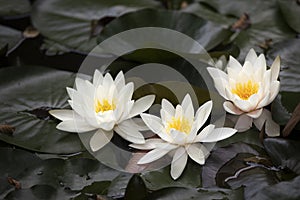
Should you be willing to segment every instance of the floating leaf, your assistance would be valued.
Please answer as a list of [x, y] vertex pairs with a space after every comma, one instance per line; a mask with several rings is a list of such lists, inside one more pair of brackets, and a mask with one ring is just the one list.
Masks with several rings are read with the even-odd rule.
[[20, 15], [29, 14], [29, 13], [31, 9], [30, 1], [28, 0], [8, 0], [10, 1], [4, 0], [0, 0], [0, 17], [5, 17], [16, 16]]
[[107, 1], [87, 0], [83, 3], [79, 0], [39, 0], [34, 3], [32, 15], [31, 17], [33, 25], [39, 30], [42, 35], [51, 40], [56, 44], [60, 46], [63, 45], [65, 48], [86, 53], [90, 52], [98, 43], [96, 37], [95, 37], [108, 22], [106, 18], [115, 18], [125, 13], [148, 7], [155, 7], [160, 5], [154, 1], [148, 0], [136, 0], [128, 2], [125, 2], [121, 0]]
[[13, 134], [8, 134], [0, 133], [0, 139], [8, 143], [22, 147], [27, 149], [41, 152], [65, 154], [84, 151], [84, 149], [78, 136], [76, 133], [69, 133], [57, 130], [56, 126], [58, 122], [51, 119], [48, 110], [55, 108], [66, 108], [68, 98], [65, 87], [69, 86], [73, 86], [75, 75], [72, 73], [41, 67], [9, 67], [0, 70], [0, 89], [1, 101], [0, 105], [1, 111], [0, 120], [0, 124], [8, 124], [16, 128]]
[[15, 49], [23, 40], [22, 33], [19, 31], [12, 28], [0, 25], [0, 49], [3, 49], [7, 44], [8, 46], [8, 53], [9, 53]]
[[300, 4], [298, 0], [278, 0], [278, 3], [281, 11], [285, 20], [290, 27], [299, 33], [300, 33], [300, 25], [299, 18], [300, 8]]

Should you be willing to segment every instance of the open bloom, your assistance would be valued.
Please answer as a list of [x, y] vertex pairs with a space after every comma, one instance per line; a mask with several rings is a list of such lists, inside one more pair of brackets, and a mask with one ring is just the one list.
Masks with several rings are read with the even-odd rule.
[[273, 122], [268, 111], [263, 108], [272, 102], [279, 92], [280, 83], [277, 79], [279, 74], [280, 66], [280, 59], [277, 57], [269, 70], [267, 70], [265, 56], [262, 54], [258, 56], [252, 48], [246, 58], [243, 67], [235, 58], [230, 57], [227, 67], [227, 73], [215, 68], [207, 68], [214, 81], [215, 86], [220, 95], [226, 99], [223, 105], [224, 109], [229, 113], [240, 116], [235, 127], [240, 131], [244, 131], [250, 128], [254, 118], [254, 123], [260, 130], [266, 121], [266, 133], [270, 136], [274, 136], [279, 135], [279, 126]]
[[201, 106], [194, 116], [194, 110], [190, 96], [187, 94], [183, 100], [181, 105], [177, 105], [175, 109], [172, 104], [164, 98], [162, 101], [162, 109], [160, 110], [161, 118], [148, 114], [140, 114], [143, 120], [150, 130], [157, 134], [160, 138], [154, 138], [146, 140], [145, 144], [131, 144], [130, 146], [138, 149], [151, 150], [138, 161], [138, 164], [144, 164], [152, 162], [162, 157], [170, 152], [174, 153], [171, 165], [171, 175], [173, 179], [177, 179], [182, 174], [187, 162], [188, 156], [199, 164], [205, 164], [205, 158], [209, 153], [208, 151], [202, 143], [209, 142], [207, 143], [216, 142], [232, 136], [237, 130], [230, 128], [217, 128], [212, 124], [207, 126], [197, 135], [198, 131], [203, 125], [209, 117], [212, 107], [212, 101], [210, 101]]
[[84, 132], [96, 130], [90, 141], [90, 146], [93, 151], [97, 151], [109, 142], [113, 136], [114, 131], [127, 140], [134, 143], [143, 144], [145, 141], [143, 136], [139, 131], [145, 128], [134, 122], [139, 119], [132, 119], [136, 116], [147, 110], [152, 104], [155, 98], [155, 95], [149, 95], [139, 99], [136, 101], [132, 100], [134, 86], [132, 82], [126, 84], [122, 71], [116, 76], [115, 81], [109, 73], [104, 76], [96, 69], [92, 82], [78, 78], [75, 79], [76, 89], [67, 88], [67, 91], [71, 99], [69, 103], [73, 110], [51, 110], [50, 114], [63, 121], [56, 127], [61, 130], [71, 132]]

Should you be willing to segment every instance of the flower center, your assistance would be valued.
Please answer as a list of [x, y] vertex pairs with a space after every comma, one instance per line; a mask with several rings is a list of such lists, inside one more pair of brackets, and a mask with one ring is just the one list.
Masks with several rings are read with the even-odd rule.
[[232, 89], [232, 93], [236, 94], [237, 95], [242, 99], [244, 100], [248, 100], [250, 96], [257, 93], [259, 88], [259, 84], [250, 80], [247, 81], [249, 82], [242, 83], [238, 83], [236, 84], [234, 89]]
[[115, 103], [112, 100], [112, 103], [108, 103], [110, 102], [106, 99], [103, 99], [101, 103], [99, 100], [96, 101], [95, 108], [96, 113], [101, 112], [109, 111], [110, 110], [114, 110], [116, 107]]
[[176, 118], [172, 117], [172, 119], [167, 123], [167, 127], [166, 130], [168, 134], [172, 128], [176, 130], [184, 133], [189, 134], [191, 130], [191, 126], [189, 121], [183, 117], [184, 118]]

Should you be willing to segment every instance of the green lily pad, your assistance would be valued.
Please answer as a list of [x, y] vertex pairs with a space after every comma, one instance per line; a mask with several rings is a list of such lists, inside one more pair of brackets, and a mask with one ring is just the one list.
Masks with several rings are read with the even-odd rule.
[[52, 53], [55, 47], [54, 43], [58, 43], [60, 51], [63, 50], [62, 45], [67, 49], [73, 50], [86, 53], [90, 52], [98, 43], [96, 37], [102, 30], [105, 25], [115, 18], [125, 13], [148, 7], [157, 7], [159, 3], [149, 0], [137, 0], [125, 2], [121, 0], [107, 1], [87, 0], [83, 3], [79, 0], [47, 0], [49, 1], [39, 0], [34, 3], [31, 17], [33, 25], [39, 30], [41, 34], [50, 40], [55, 41], [51, 45], [53, 49], [51, 49]]
[[[271, 44], [287, 38], [294, 38], [297, 34], [285, 23], [275, 0], [267, 0], [263, 1], [257, 0], [253, 1], [241, 0], [229, 0], [225, 3], [221, 0], [213, 0], [209, 1], [203, 0], [199, 0], [200, 6], [194, 6], [194, 8], [190, 8], [190, 12], [197, 14], [206, 19], [211, 20], [224, 26], [233, 29], [237, 33], [230, 39], [241, 49], [238, 59], [243, 60], [250, 49], [253, 48], [258, 52], [263, 52], [264, 48], [268, 49], [269, 44], [266, 45], [267, 41], [271, 40]], [[233, 22], [237, 22], [239, 19], [239, 24], [235, 24], [235, 28], [232, 28]], [[249, 18], [247, 21], [245, 12]], [[243, 16], [244, 21], [240, 18]], [[207, 13], [209, 14], [202, 14]]]
[[280, 9], [287, 24], [293, 29], [299, 33], [300, 33], [300, 24], [299, 17], [300, 9], [300, 5], [299, 0], [297, 3], [297, 0], [278, 0], [278, 2]]
[[15, 29], [8, 27], [0, 25], [0, 48], [1, 50], [5, 48], [7, 48], [7, 53], [9, 53], [15, 49], [23, 40], [22, 32], [19, 31]]
[[1, 124], [8, 124], [16, 129], [12, 134], [0, 133], [0, 139], [8, 143], [30, 150], [41, 152], [61, 154], [66, 154], [73, 153], [85, 150], [77, 134], [60, 131], [56, 129], [57, 121], [50, 117], [48, 110], [55, 108], [65, 108], [68, 106], [67, 102], [68, 96], [65, 88], [68, 86], [73, 86], [75, 76], [73, 73], [42, 67], [11, 67], [0, 69], [0, 89], [1, 101], [0, 106], [1, 110], [0, 121]]
[[238, 200], [243, 198], [243, 190], [242, 188], [235, 190], [230, 190], [215, 188], [217, 189], [200, 189], [198, 190], [194, 188], [172, 187], [171, 188], [167, 188], [156, 191], [155, 191], [151, 194], [149, 199], [158, 200], [170, 200], [168, 199], [179, 200], [200, 199], [212, 200], [217, 199], [223, 199]]
[[[170, 11], [149, 9], [145, 9], [130, 13], [124, 15], [114, 20], [105, 27], [99, 36], [99, 40], [101, 41], [120, 32], [136, 28], [145, 27], [157, 27], [166, 28], [178, 31], [189, 36], [200, 43], [206, 50], [210, 50], [228, 38], [231, 34], [231, 32], [225, 29], [214, 23], [205, 20], [192, 14], [175, 11]], [[176, 41], [182, 44], [184, 47], [184, 41]]]
[[300, 142], [291, 140], [272, 138], [268, 138], [264, 140], [264, 145], [266, 150], [276, 164], [279, 165], [284, 168], [285, 167], [289, 168], [291, 170], [299, 175], [300, 173], [300, 157], [299, 153], [300, 149]]
[[[279, 75], [280, 83], [280, 92], [279, 96], [275, 101], [272, 106], [272, 111], [273, 117], [278, 124], [285, 125], [290, 118], [292, 113], [299, 102], [300, 96], [300, 86], [299, 82], [300, 76], [300, 65], [299, 67], [300, 59], [300, 55], [299, 51], [300, 39], [290, 39], [282, 42], [276, 43], [268, 53], [267, 58], [272, 61], [273, 61], [278, 54], [281, 58], [281, 71]], [[299, 125], [297, 125], [296, 129], [299, 129]]]
[[20, 15], [29, 14], [29, 13], [31, 9], [30, 1], [28, 0], [8, 0], [10, 1], [4, 0], [0, 0], [0, 17], [5, 17], [16, 16]]
[[173, 180], [170, 174], [170, 166], [161, 169], [156, 171], [153, 171], [142, 174], [142, 178], [143, 178], [148, 189], [153, 190], [157, 190], [165, 188], [174, 187], [191, 187], [196, 188], [201, 186], [201, 170], [202, 166], [190, 160], [189, 161], [183, 173], [178, 180]]

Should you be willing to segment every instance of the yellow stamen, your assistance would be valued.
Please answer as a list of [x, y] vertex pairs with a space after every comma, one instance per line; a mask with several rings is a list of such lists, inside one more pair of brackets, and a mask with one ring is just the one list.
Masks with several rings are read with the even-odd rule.
[[184, 117], [182, 118], [178, 118], [172, 117], [172, 119], [167, 123], [167, 127], [166, 130], [168, 134], [172, 128], [176, 130], [184, 133], [189, 134], [191, 130], [191, 125], [189, 121], [185, 118]]
[[257, 93], [259, 89], [259, 84], [250, 80], [247, 81], [249, 82], [242, 83], [238, 83], [235, 85], [235, 89], [232, 89], [232, 93], [238, 95], [241, 99], [246, 100], [248, 100], [250, 96]]
[[117, 107], [116, 106], [113, 100], [111, 103], [106, 99], [103, 99], [101, 103], [99, 100], [96, 100], [95, 109], [96, 113], [101, 112], [110, 111], [108, 110], [113, 110]]

